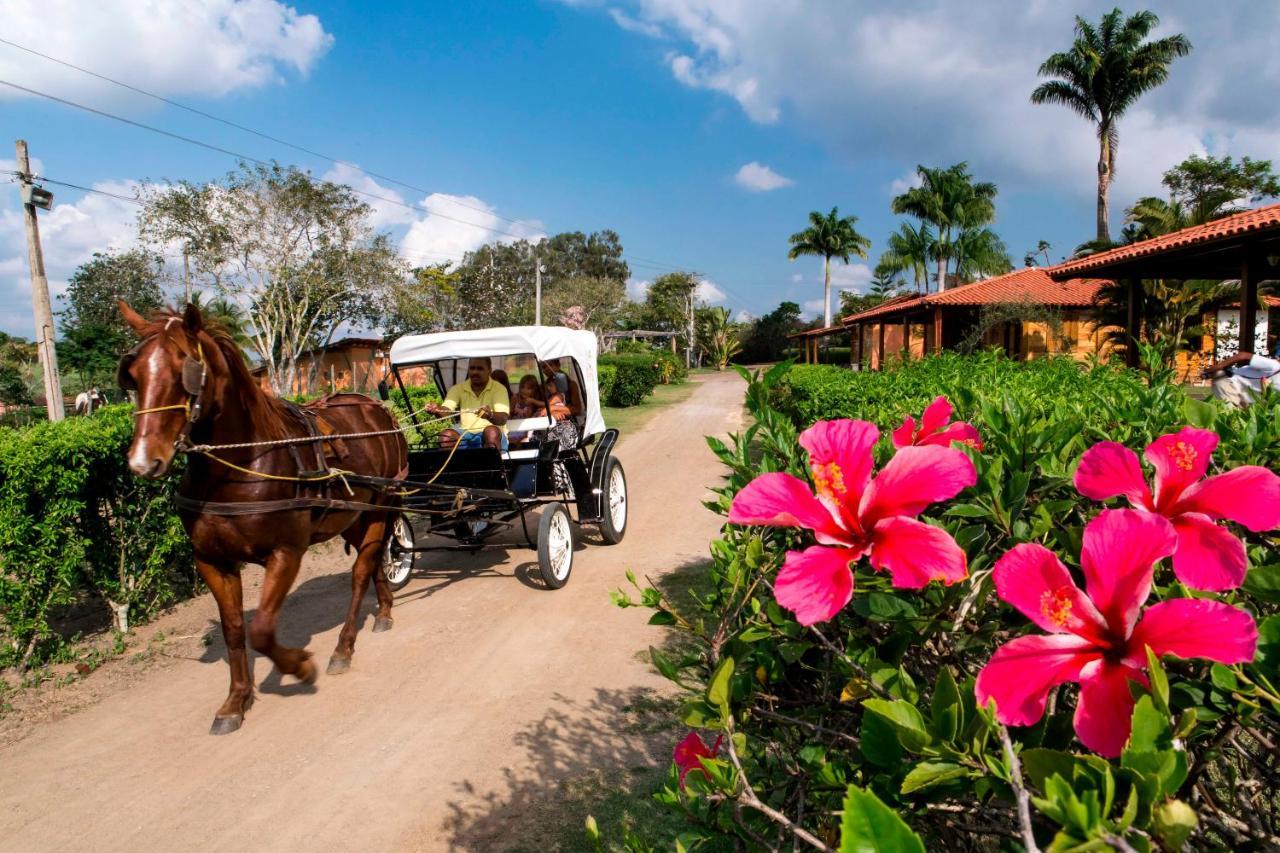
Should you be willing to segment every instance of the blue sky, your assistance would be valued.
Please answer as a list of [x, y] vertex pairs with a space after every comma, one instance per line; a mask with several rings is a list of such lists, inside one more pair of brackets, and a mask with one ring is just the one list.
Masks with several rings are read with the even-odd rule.
[[[1070, 42], [1073, 12], [1095, 17], [1110, 4], [923, 2], [737, 2], [709, 0], [353, 4], [267, 0], [203, 0], [158, 11], [144, 3], [120, 3], [109, 13], [71, 0], [0, 0], [6, 38], [433, 192], [408, 190], [105, 85], [0, 44], [0, 77], [264, 159], [273, 157], [470, 222], [529, 237], [566, 230], [617, 229], [631, 258], [636, 285], [674, 266], [698, 271], [710, 280], [707, 297], [758, 314], [787, 299], [816, 306], [822, 290], [818, 260], [786, 261], [786, 239], [814, 208], [856, 214], [876, 256], [896, 221], [887, 208], [919, 162], [939, 166], [966, 159], [977, 176], [1000, 184], [997, 227], [1016, 261], [1041, 238], [1053, 242], [1055, 260], [1092, 234], [1095, 145], [1088, 125], [1062, 109], [1027, 104], [1039, 60]], [[1161, 171], [1194, 151], [1280, 159], [1279, 62], [1273, 57], [1280, 13], [1270, 4], [1214, 6], [1187, 2], [1153, 4], [1167, 30], [1187, 33], [1196, 51], [1175, 67], [1170, 83], [1123, 120], [1113, 228], [1136, 195], [1156, 193]], [[231, 158], [0, 88], [0, 161], [18, 136], [28, 139], [43, 175], [127, 195], [136, 181], [215, 178], [235, 165]], [[42, 218], [53, 290], [95, 250], [128, 246], [136, 207], [56, 187], [60, 209]], [[443, 259], [502, 235], [417, 211], [380, 204], [377, 219], [415, 260]], [[0, 329], [30, 334], [29, 288], [15, 188], [0, 184]], [[839, 270], [838, 282], [853, 288], [866, 284], [868, 265]], [[753, 187], [734, 181], [748, 164]]]

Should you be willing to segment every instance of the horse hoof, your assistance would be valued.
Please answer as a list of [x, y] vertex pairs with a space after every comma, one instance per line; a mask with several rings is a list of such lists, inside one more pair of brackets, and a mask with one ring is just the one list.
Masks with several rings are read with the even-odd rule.
[[330, 658], [327, 669], [327, 675], [333, 676], [346, 673], [350, 669], [351, 661], [350, 657], [340, 657], [336, 655]]
[[314, 663], [309, 656], [300, 662], [294, 675], [300, 683], [311, 684], [316, 683], [318, 670]]
[[232, 733], [236, 731], [241, 727], [243, 720], [243, 715], [234, 715], [230, 716], [216, 716], [210, 730], [210, 735], [224, 735]]
[[393, 627], [394, 622], [391, 617], [376, 617], [372, 630], [374, 633], [378, 633], [388, 631]]

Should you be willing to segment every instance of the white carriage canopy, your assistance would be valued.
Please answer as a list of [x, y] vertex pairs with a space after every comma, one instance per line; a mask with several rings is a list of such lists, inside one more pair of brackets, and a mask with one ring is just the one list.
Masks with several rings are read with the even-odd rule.
[[583, 435], [587, 436], [603, 432], [606, 428], [600, 405], [597, 364], [597, 341], [593, 332], [548, 326], [521, 326], [403, 336], [395, 341], [390, 350], [390, 363], [396, 367], [432, 363], [444, 360], [533, 354], [538, 361], [566, 358], [572, 358], [581, 372], [586, 411]]

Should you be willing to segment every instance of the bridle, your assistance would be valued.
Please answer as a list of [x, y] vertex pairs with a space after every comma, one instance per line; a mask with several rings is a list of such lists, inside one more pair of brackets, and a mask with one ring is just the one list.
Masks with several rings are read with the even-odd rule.
[[[175, 339], [179, 350], [184, 356], [181, 372], [182, 387], [188, 396], [180, 403], [137, 409], [132, 413], [135, 418], [147, 414], [167, 411], [182, 410], [186, 415], [186, 422], [175, 440], [175, 448], [181, 451], [187, 448], [190, 434], [202, 413], [204, 392], [208, 374], [208, 367], [198, 332], [194, 354]], [[159, 333], [142, 340], [124, 355], [118, 363], [116, 377], [118, 386], [123, 390], [135, 392], [139, 389], [128, 371], [144, 345]], [[167, 330], [179, 318], [170, 318], [162, 331]]]

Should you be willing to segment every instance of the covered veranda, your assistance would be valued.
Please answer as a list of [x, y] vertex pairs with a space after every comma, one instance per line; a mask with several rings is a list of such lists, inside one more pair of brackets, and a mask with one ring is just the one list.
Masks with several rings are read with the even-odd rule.
[[819, 351], [821, 342], [827, 338], [835, 336], [847, 336], [849, 329], [841, 324], [811, 329], [792, 334], [787, 336], [788, 340], [793, 340], [801, 347], [803, 354], [803, 364], [816, 364], [820, 362]]
[[[1266, 330], [1258, 328], [1259, 283], [1280, 279], [1280, 203], [1251, 210], [1147, 240], [1111, 249], [1061, 264], [1047, 271], [1058, 281], [1085, 275], [1100, 277], [1124, 283], [1127, 307], [1125, 333], [1128, 342], [1140, 340], [1141, 326], [1140, 309], [1142, 280], [1148, 279], [1240, 281], [1241, 293], [1239, 329], [1254, 330], [1254, 340], [1246, 351], [1256, 351], [1260, 340], [1265, 350]], [[1131, 367], [1139, 364], [1138, 347], [1126, 346], [1126, 361]], [[1241, 334], [1241, 349], [1249, 338]]]

